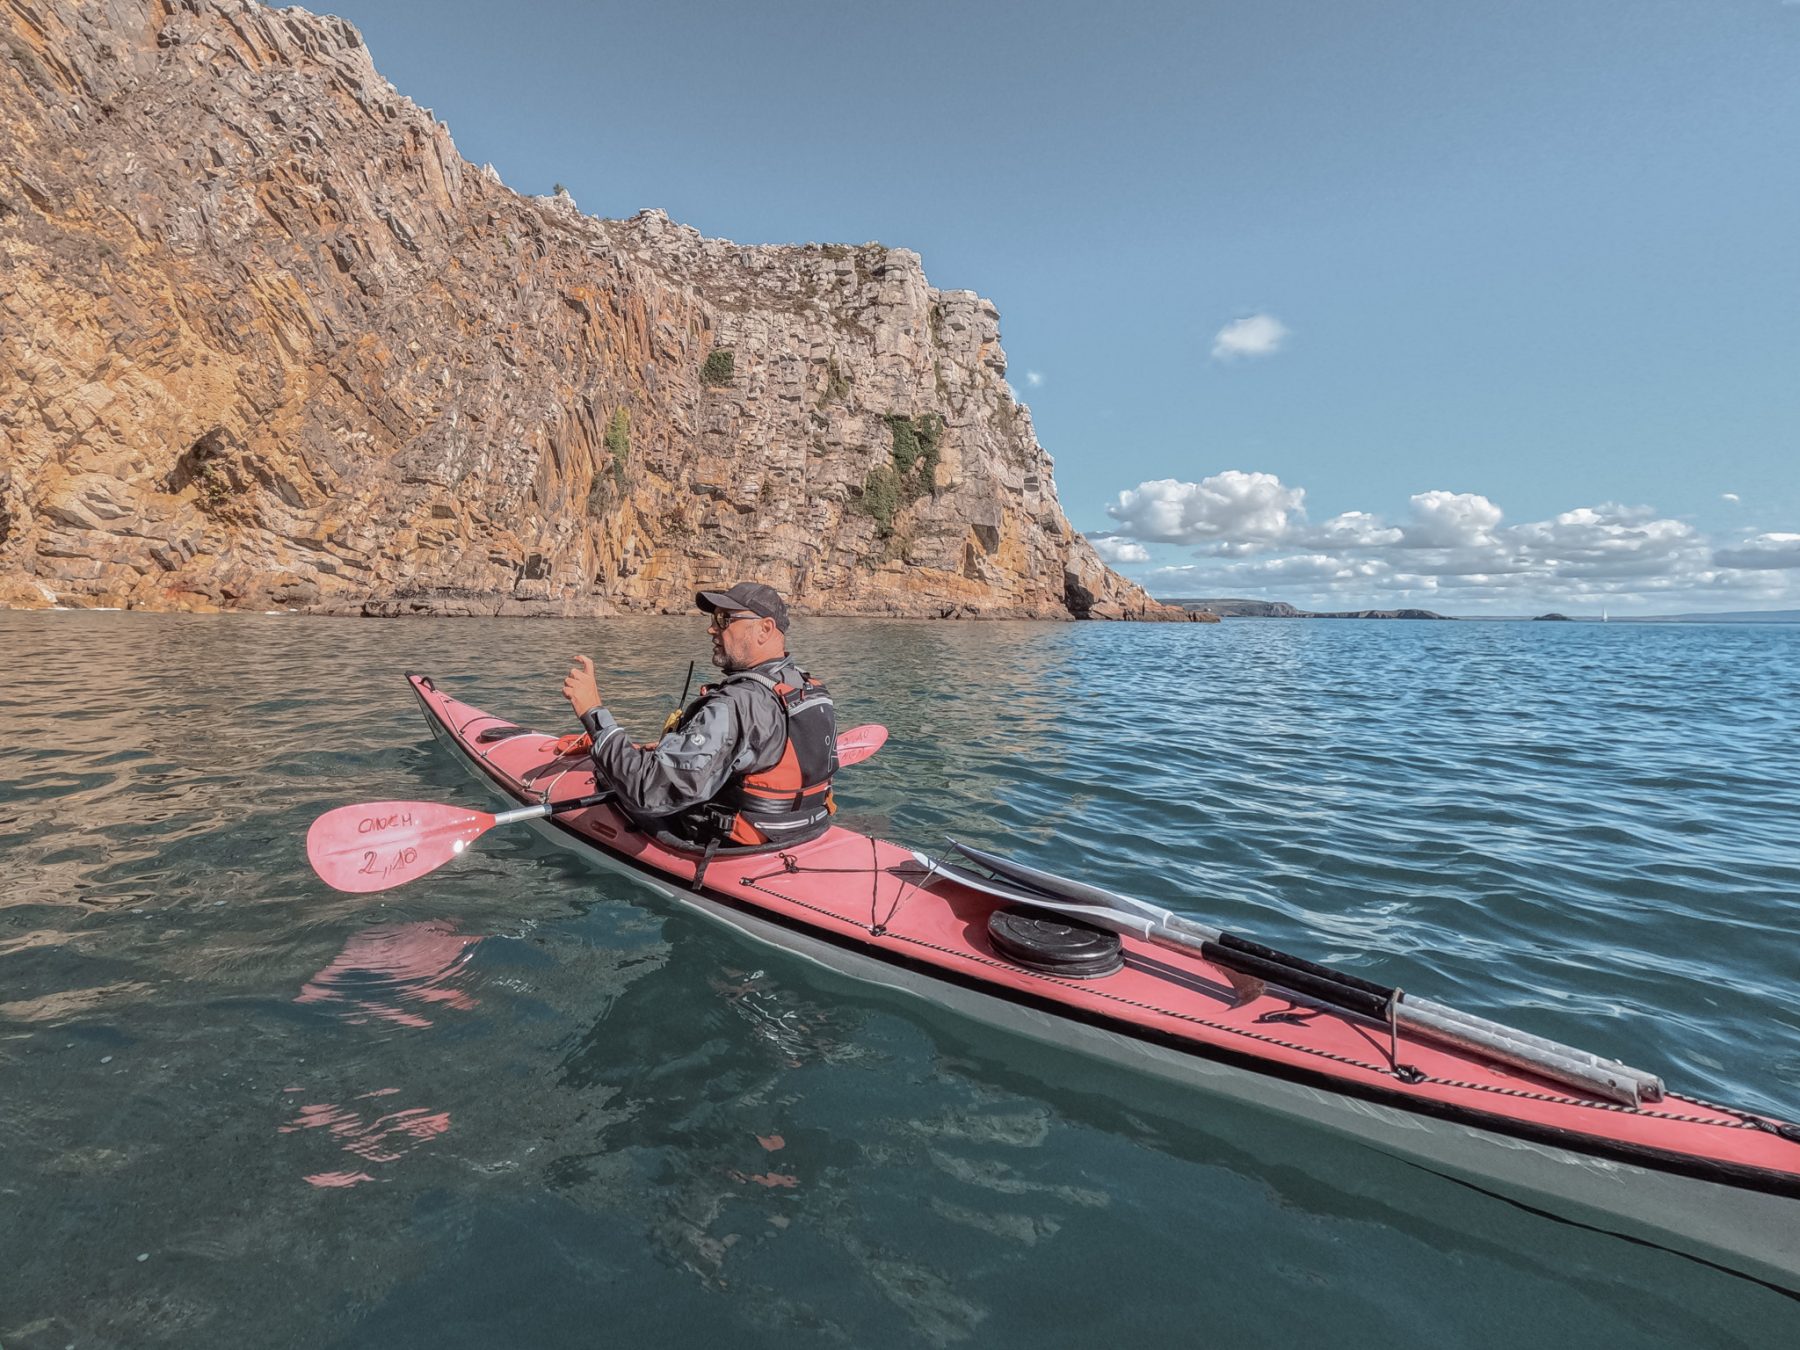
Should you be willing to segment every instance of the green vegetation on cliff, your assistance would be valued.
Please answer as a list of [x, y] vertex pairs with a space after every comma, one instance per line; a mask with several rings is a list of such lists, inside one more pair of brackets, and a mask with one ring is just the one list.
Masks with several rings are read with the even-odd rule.
[[731, 383], [735, 374], [735, 356], [733, 350], [720, 348], [710, 352], [702, 366], [701, 377], [703, 384], [710, 386], [725, 386]]
[[895, 413], [886, 417], [892, 439], [889, 462], [873, 468], [865, 480], [858, 508], [877, 522], [879, 533], [884, 538], [893, 534], [895, 516], [904, 506], [934, 490], [944, 424], [943, 418], [934, 412], [911, 417]]
[[622, 496], [625, 488], [630, 450], [630, 414], [627, 408], [619, 407], [612, 416], [603, 437], [603, 445], [611, 456], [610, 472], [605, 464], [597, 467], [589, 492], [586, 505], [588, 515], [597, 518], [606, 514]]

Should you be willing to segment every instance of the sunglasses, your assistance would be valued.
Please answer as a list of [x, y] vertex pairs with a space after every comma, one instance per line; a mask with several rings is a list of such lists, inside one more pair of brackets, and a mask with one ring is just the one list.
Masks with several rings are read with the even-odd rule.
[[765, 617], [752, 613], [734, 613], [727, 618], [723, 612], [715, 612], [708, 625], [710, 630], [721, 632], [732, 624], [744, 620], [750, 620]]

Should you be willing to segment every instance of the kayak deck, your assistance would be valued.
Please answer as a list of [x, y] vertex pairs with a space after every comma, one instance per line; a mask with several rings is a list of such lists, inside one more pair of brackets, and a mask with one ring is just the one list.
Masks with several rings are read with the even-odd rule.
[[[1027, 970], [998, 953], [988, 938], [988, 918], [1003, 902], [974, 887], [926, 874], [906, 848], [834, 826], [818, 839], [776, 853], [718, 854], [706, 870], [698, 895], [779, 928], [910, 971], [1121, 1035], [1361, 1100], [1581, 1153], [1783, 1197], [1800, 1198], [1800, 1131], [1785, 1123], [1670, 1093], [1654, 1105], [1630, 1106], [1582, 1096], [1554, 1082], [1483, 1060], [1478, 1055], [1403, 1034], [1396, 1047], [1387, 1024], [1267, 988], [1250, 989], [1204, 958], [1123, 935], [1124, 967], [1101, 978], [1070, 978]], [[555, 736], [525, 730], [445, 695], [423, 677], [412, 676], [413, 685], [431, 721], [478, 771], [516, 801], [571, 801], [594, 793], [595, 781], [586, 755], [558, 756]], [[698, 856], [669, 849], [637, 831], [619, 809], [605, 803], [550, 818], [562, 835], [669, 882], [691, 888]]]

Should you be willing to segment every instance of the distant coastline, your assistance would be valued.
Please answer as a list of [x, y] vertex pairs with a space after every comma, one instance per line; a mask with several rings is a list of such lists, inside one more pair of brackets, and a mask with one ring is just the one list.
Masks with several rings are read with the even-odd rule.
[[1742, 611], [1711, 613], [1692, 613], [1675, 615], [1631, 617], [1627, 618], [1613, 617], [1609, 622], [1671, 623], [1800, 623], [1800, 609], [1762, 611]]
[[1452, 617], [1414, 608], [1327, 612], [1303, 611], [1285, 602], [1237, 598], [1168, 598], [1161, 603], [1184, 608], [1191, 612], [1209, 612], [1222, 618], [1331, 619], [1399, 619], [1444, 620]]
[[1536, 621], [1637, 624], [1652, 623], [1800, 623], [1800, 609], [1636, 616], [1563, 614], [1450, 616], [1419, 608], [1347, 610], [1343, 611], [1306, 611], [1286, 602], [1243, 598], [1188, 598], [1166, 597], [1160, 603], [1183, 608], [1191, 612], [1206, 611], [1223, 618], [1467, 620], [1507, 622]]

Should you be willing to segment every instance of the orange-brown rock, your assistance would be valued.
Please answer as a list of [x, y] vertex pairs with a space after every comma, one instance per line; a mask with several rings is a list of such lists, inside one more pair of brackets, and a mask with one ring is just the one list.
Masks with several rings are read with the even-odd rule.
[[446, 127], [392, 89], [346, 22], [230, 0], [0, 0], [0, 605], [109, 605], [173, 609], [288, 608], [367, 613], [597, 613], [689, 608], [697, 585], [758, 575], [811, 611], [932, 616], [1185, 617], [1109, 571], [1066, 520], [1028, 412], [1011, 397], [994, 307], [972, 293], [934, 291], [914, 253], [880, 246], [750, 247], [705, 238], [653, 211], [622, 222], [584, 217], [567, 197], [525, 198], [458, 156]]

